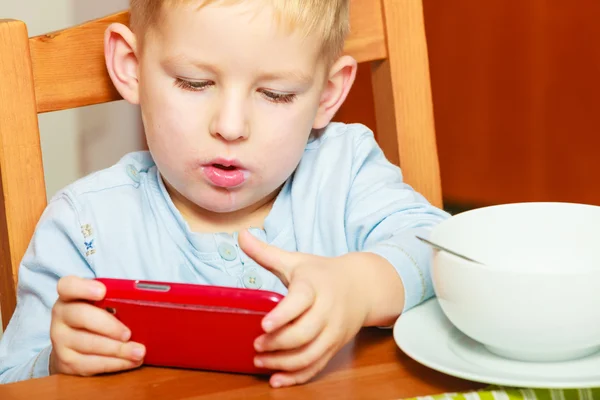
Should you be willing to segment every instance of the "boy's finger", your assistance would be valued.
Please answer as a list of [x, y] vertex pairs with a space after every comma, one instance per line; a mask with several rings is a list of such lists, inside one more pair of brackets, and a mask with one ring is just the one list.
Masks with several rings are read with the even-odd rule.
[[274, 351], [289, 350], [301, 347], [313, 341], [322, 332], [326, 325], [327, 321], [326, 317], [316, 309], [316, 304], [296, 320], [280, 329], [270, 333], [260, 336], [255, 342], [255, 349], [259, 352], [267, 352]]
[[289, 371], [287, 372], [299, 371], [308, 368], [322, 358], [324, 354], [330, 353], [334, 347], [334, 343], [331, 339], [331, 336], [324, 332], [313, 341], [306, 345], [297, 349], [258, 354], [255, 358], [255, 366], [262, 367], [272, 370], [279, 371]]
[[129, 340], [131, 336], [130, 330], [121, 322], [111, 314], [102, 309], [86, 303], [68, 303], [63, 308], [61, 315], [64, 324], [72, 328], [89, 331], [89, 332], [124, 342]]
[[270, 381], [271, 386], [275, 388], [292, 386], [306, 383], [322, 371], [327, 365], [335, 353], [333, 350], [324, 354], [315, 362], [303, 369], [291, 372], [279, 372], [271, 376]]
[[71, 337], [65, 345], [80, 354], [104, 356], [125, 359], [136, 362], [141, 361], [145, 357], [146, 351], [145, 347], [139, 343], [131, 342], [123, 342], [81, 330], [71, 331]]
[[239, 235], [238, 239], [241, 250], [258, 264], [273, 273], [282, 281], [285, 286], [289, 286], [290, 276], [291, 274], [289, 265], [291, 256], [293, 258], [293, 254], [263, 242], [256, 238], [248, 230], [243, 230]]
[[138, 367], [142, 364], [142, 361], [133, 361], [120, 358], [108, 357], [96, 355], [84, 355], [80, 354], [77, 359], [76, 368], [71, 372], [75, 374], [85, 376], [91, 376], [108, 373], [112, 373], [134, 369]]
[[58, 283], [57, 288], [59, 299], [65, 302], [81, 300], [94, 301], [99, 301], [104, 298], [106, 291], [105, 286], [100, 282], [88, 279], [84, 279], [76, 276], [69, 276], [60, 279]]
[[288, 293], [284, 298], [262, 321], [262, 326], [265, 332], [269, 333], [281, 328], [302, 315], [312, 306], [316, 298], [316, 294], [311, 285], [303, 281], [295, 281], [290, 285]]

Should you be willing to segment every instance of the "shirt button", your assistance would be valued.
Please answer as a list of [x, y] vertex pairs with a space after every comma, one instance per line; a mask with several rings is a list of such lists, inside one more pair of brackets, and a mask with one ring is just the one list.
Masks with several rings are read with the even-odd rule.
[[140, 182], [140, 178], [139, 171], [131, 164], [130, 163], [127, 167], [127, 173], [132, 180], [137, 183], [139, 183]]
[[250, 271], [245, 274], [243, 278], [243, 282], [245, 287], [249, 289], [259, 289], [261, 288], [263, 283], [261, 278], [256, 271]]
[[221, 243], [218, 247], [218, 251], [219, 255], [225, 260], [228, 261], [232, 261], [236, 259], [237, 255], [236, 250], [233, 245], [232, 245], [228, 243]]

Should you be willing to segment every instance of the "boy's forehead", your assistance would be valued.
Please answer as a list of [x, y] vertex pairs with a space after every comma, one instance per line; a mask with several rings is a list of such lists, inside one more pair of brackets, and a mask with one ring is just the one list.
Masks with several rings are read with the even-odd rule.
[[[268, 13], [272, 22], [275, 22], [278, 27], [287, 32], [295, 32], [300, 31], [307, 35], [314, 31], [305, 20], [309, 20], [313, 22], [320, 20], [322, 16], [312, 15], [312, 17], [305, 18], [312, 13], [300, 11], [305, 7], [303, 0], [172, 0], [160, 9], [165, 12], [181, 6], [186, 7], [188, 11], [193, 12], [222, 8], [229, 8], [234, 10], [238, 13], [251, 17], [264, 12]], [[332, 0], [316, 0], [328, 2]], [[284, 8], [280, 4], [285, 4]]]
[[[259, 23], [255, 17], [258, 14], [269, 14], [269, 18], [261, 23], [268, 26], [275, 25], [277, 32], [272, 33], [272, 37], [282, 33], [293, 34], [302, 37], [311, 43], [312, 47], [320, 52], [326, 63], [331, 65], [343, 52], [346, 37], [349, 32], [349, 18], [350, 0], [131, 0], [131, 23], [132, 28], [140, 40], [140, 49], [146, 48], [145, 43], [147, 37], [168, 25], [165, 20], [178, 20], [173, 15], [176, 10], [185, 9], [188, 14], [195, 16], [205, 14], [208, 10], [233, 8], [248, 18], [240, 22], [241, 26], [252, 26]], [[223, 29], [219, 35], [228, 35], [227, 31]], [[239, 15], [235, 18], [240, 21]]]
[[267, 57], [269, 62], [285, 56], [304, 62], [318, 61], [320, 53], [320, 38], [315, 34], [305, 36], [297, 31], [285, 29], [274, 17], [273, 10], [265, 6], [268, 2], [261, 0], [248, 0], [244, 2], [217, 2], [198, 9], [196, 1], [174, 7], [169, 7], [164, 9], [157, 28], [162, 44], [160, 47], [165, 58], [174, 63], [192, 62], [194, 58], [206, 58], [193, 53], [202, 50], [213, 54], [230, 53], [252, 53], [258, 57]]
[[[158, 24], [159, 28], [177, 26], [186, 28], [190, 32], [202, 30], [207, 21], [236, 22], [236, 30], [243, 31], [252, 36], [266, 35], [269, 39], [274, 40], [294, 41], [298, 43], [310, 43], [312, 47], [322, 45], [323, 39], [314, 29], [309, 31], [303, 22], [293, 21], [281, 15], [281, 10], [276, 10], [271, 0], [223, 0], [205, 1], [188, 1], [178, 2], [162, 8]], [[221, 30], [220, 35], [225, 36], [229, 34], [225, 24]]]

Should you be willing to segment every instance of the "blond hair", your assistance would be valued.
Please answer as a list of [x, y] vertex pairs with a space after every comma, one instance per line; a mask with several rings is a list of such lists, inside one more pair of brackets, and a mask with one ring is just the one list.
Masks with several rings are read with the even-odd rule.
[[[276, 17], [289, 30], [299, 31], [303, 35], [316, 34], [323, 39], [322, 53], [326, 58], [333, 59], [342, 53], [346, 37], [349, 31], [349, 0], [263, 0], [268, 2], [273, 7]], [[165, 7], [198, 1], [198, 9], [217, 2], [232, 4], [240, 2], [245, 0], [130, 0], [131, 26], [135, 33], [143, 36], [146, 29], [158, 22], [160, 13]]]

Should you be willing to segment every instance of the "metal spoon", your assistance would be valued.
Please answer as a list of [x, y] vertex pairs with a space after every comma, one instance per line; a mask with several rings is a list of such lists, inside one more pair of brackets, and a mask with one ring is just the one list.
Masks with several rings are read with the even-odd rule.
[[463, 255], [439, 245], [419, 236], [416, 236], [417, 238], [418, 239], [425, 243], [426, 243], [436, 249], [439, 250], [446, 252], [463, 259], [472, 262], [482, 265], [484, 265], [484, 264], [480, 262]]

